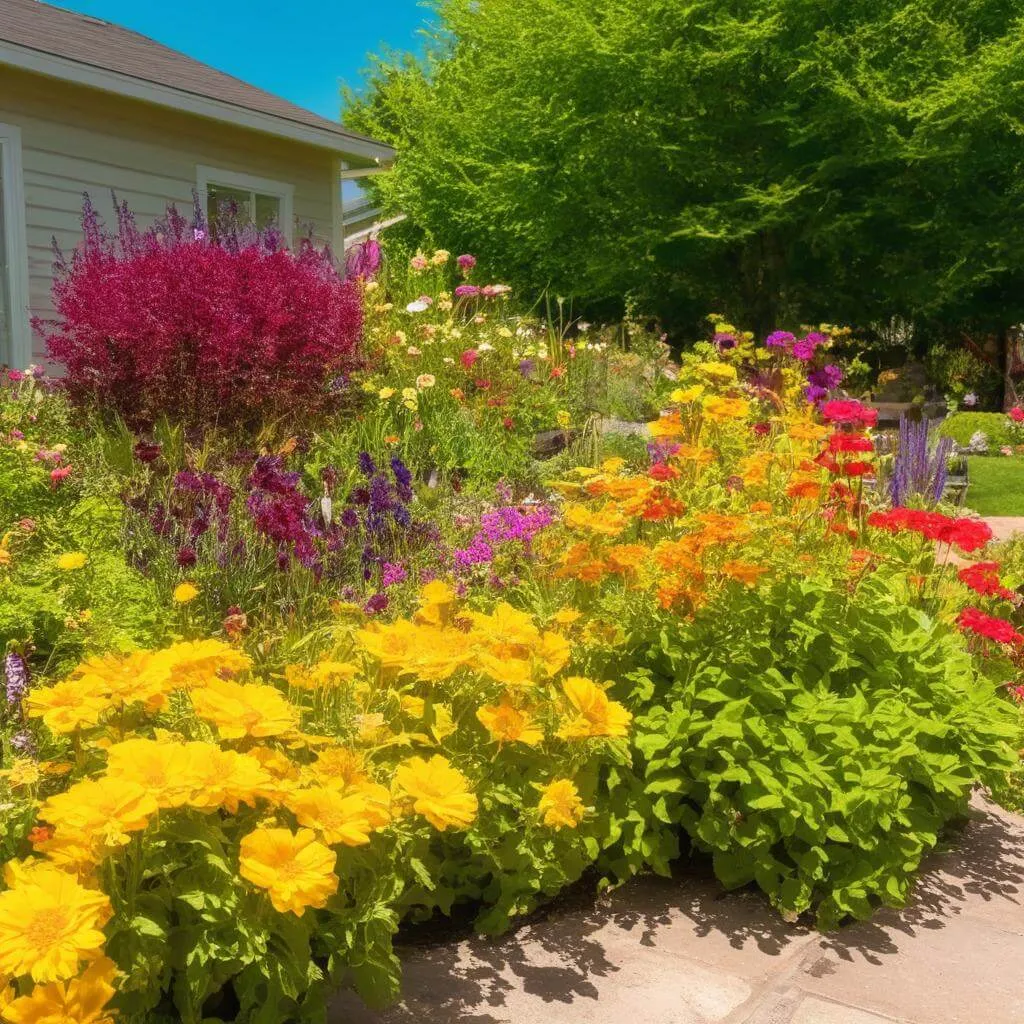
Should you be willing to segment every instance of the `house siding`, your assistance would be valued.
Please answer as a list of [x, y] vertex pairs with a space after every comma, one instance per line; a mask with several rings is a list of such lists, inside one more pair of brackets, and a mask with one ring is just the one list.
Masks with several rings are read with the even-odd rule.
[[[112, 189], [129, 204], [142, 228], [150, 225], [173, 202], [184, 212], [190, 211], [198, 164], [288, 183], [294, 187], [294, 218], [303, 230], [309, 224], [318, 243], [332, 242], [337, 185], [337, 154], [263, 134], [156, 107], [0, 65], [0, 121], [21, 128], [31, 313], [51, 317], [52, 238], [68, 253], [81, 239], [80, 217], [83, 192], [88, 192], [103, 220], [113, 224]], [[34, 355], [41, 356], [42, 340], [33, 338]]]

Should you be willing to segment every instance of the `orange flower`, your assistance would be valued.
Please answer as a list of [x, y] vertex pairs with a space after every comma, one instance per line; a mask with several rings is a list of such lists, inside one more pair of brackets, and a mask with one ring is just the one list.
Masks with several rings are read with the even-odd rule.
[[624, 544], [613, 546], [607, 550], [608, 564], [611, 572], [623, 574], [634, 573], [643, 563], [651, 551], [646, 546], [639, 544]]
[[792, 482], [787, 488], [786, 493], [788, 497], [797, 500], [817, 500], [821, 494], [821, 485], [814, 481], [806, 480]]
[[674, 410], [667, 413], [662, 414], [658, 420], [648, 423], [648, 430], [653, 438], [667, 438], [681, 436], [685, 429], [681, 422], [679, 410]]
[[736, 580], [747, 586], [752, 586], [756, 584], [761, 576], [770, 570], [766, 567], [739, 560], [732, 560], [723, 564], [720, 570], [723, 575]]
[[773, 510], [773, 506], [769, 501], [755, 501], [750, 507], [750, 512], [753, 514], [759, 514], [770, 515]]

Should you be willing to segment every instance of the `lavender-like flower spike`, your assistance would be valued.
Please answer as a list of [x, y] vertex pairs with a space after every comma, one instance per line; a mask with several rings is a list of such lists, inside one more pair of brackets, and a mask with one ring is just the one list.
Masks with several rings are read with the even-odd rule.
[[9, 705], [15, 706], [20, 704], [29, 687], [29, 675], [27, 665], [23, 657], [15, 652], [8, 652], [4, 661], [6, 699]]
[[936, 502], [940, 501], [945, 487], [947, 471], [947, 461], [951, 448], [951, 439], [941, 438], [933, 453], [929, 451], [929, 420], [913, 421], [902, 415], [900, 422], [898, 444], [889, 485], [890, 498], [894, 506], [905, 506], [912, 497], [919, 497]]

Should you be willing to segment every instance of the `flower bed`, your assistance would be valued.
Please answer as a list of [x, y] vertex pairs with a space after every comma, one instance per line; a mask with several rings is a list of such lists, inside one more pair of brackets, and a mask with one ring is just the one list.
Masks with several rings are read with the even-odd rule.
[[[767, 346], [718, 321], [714, 339], [683, 358], [660, 414], [627, 457], [576, 447], [551, 463], [541, 498], [523, 496], [540, 485], [528, 460], [496, 486], [489, 482], [507, 448], [465, 461], [456, 440], [473, 429], [488, 435], [494, 391], [558, 411], [588, 356], [580, 345], [564, 362], [511, 337], [481, 353], [502, 320], [489, 306], [391, 343], [395, 308], [415, 319], [446, 301], [505, 301], [476, 291], [409, 308], [367, 286], [371, 343], [348, 385], [358, 420], [319, 420], [317, 435], [274, 438], [269, 429], [248, 448], [237, 436], [204, 438], [200, 447], [170, 423], [141, 437], [102, 423], [73, 429], [64, 398], [30, 378], [9, 381], [2, 391], [0, 467], [18, 486], [3, 498], [4, 721], [0, 1016], [15, 1023], [63, 1013], [66, 1020], [278, 1022], [322, 1019], [329, 993], [351, 984], [372, 1004], [398, 994], [398, 964], [390, 946], [399, 923], [471, 907], [481, 932], [498, 932], [590, 869], [610, 884], [647, 869], [665, 873], [686, 846], [709, 853], [724, 886], [755, 884], [788, 921], [805, 913], [827, 928], [906, 899], [921, 858], [965, 809], [973, 785], [1003, 783], [1015, 763], [1018, 714], [1013, 697], [1024, 655], [1016, 582], [990, 559], [957, 572], [935, 548], [981, 557], [990, 535], [983, 523], [930, 508], [889, 508], [866, 482], [874, 478], [873, 411], [834, 394], [827, 336], [773, 333]], [[7, 593], [32, 591], [44, 612], [13, 616]], [[507, 434], [525, 443], [543, 417], [519, 416]], [[415, 257], [414, 275], [441, 273], [449, 259]], [[522, 374], [513, 359], [535, 359], [544, 380]], [[463, 470], [418, 483], [432, 466]]]

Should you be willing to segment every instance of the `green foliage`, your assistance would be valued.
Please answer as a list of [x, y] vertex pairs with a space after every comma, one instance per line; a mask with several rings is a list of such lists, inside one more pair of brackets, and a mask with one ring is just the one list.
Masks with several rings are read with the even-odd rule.
[[967, 447], [976, 433], [980, 431], [986, 435], [991, 451], [1012, 443], [1013, 439], [1010, 428], [1010, 422], [1004, 413], [959, 412], [953, 414], [944, 420], [939, 428], [939, 435], [952, 438], [960, 447]]
[[941, 322], [972, 320], [1003, 326], [1024, 316], [1024, 225], [1017, 214], [1023, 193], [1018, 108], [1024, 46], [1019, 9], [996, 0], [950, 5], [940, 0], [805, 3], [800, 0], [745, 0], [737, 4], [659, 0], [436, 0], [437, 22], [424, 56], [375, 59], [365, 93], [347, 96], [346, 123], [396, 144], [401, 156], [394, 173], [371, 180], [370, 191], [387, 210], [408, 213], [405, 236], [415, 230], [475, 253], [527, 292], [574, 296], [599, 309], [622, 308], [626, 297], [678, 324], [694, 324], [709, 305], [762, 331], [799, 321], [886, 322], [895, 313]]
[[966, 348], [960, 347], [935, 346], [929, 351], [926, 363], [930, 377], [949, 398], [958, 403], [969, 393], [973, 393], [981, 405], [992, 407], [998, 400], [1002, 383], [999, 373], [995, 368]]
[[713, 854], [716, 874], [728, 888], [756, 882], [786, 916], [816, 907], [819, 925], [831, 928], [848, 915], [864, 919], [880, 904], [902, 905], [920, 859], [935, 846], [941, 827], [966, 812], [968, 796], [976, 780], [998, 785], [1015, 762], [1008, 741], [1016, 738], [1015, 712], [992, 681], [978, 677], [954, 633], [925, 611], [908, 606], [901, 580], [877, 572], [850, 598], [839, 589], [791, 578], [755, 595], [741, 592], [730, 606], [663, 633], [652, 651], [653, 692], [646, 712], [638, 717], [636, 746], [643, 759], [646, 791], [663, 797], [663, 814], [682, 826], [697, 846]]

